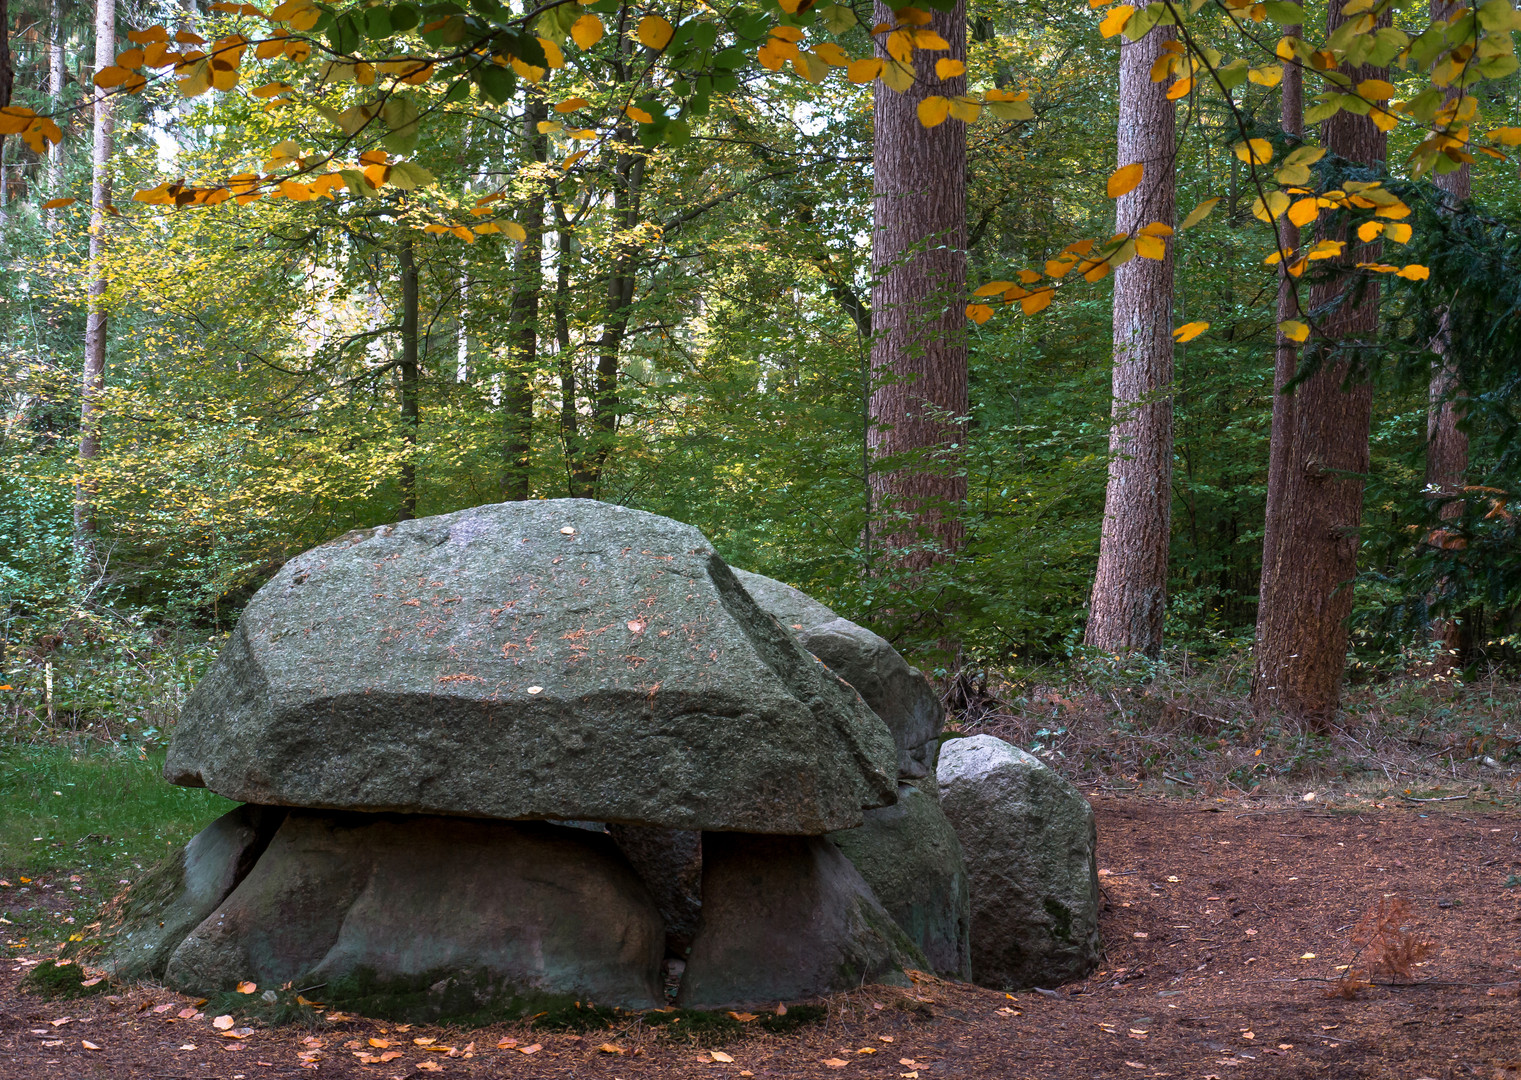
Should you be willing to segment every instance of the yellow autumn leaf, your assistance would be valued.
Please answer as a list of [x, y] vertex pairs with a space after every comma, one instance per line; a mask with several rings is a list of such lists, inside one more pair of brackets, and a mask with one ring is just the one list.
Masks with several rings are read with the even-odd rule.
[[1193, 321], [1177, 327], [1173, 332], [1173, 339], [1179, 343], [1185, 343], [1198, 337], [1209, 328], [1210, 323], [1206, 321]]
[[1414, 281], [1428, 280], [1430, 276], [1430, 271], [1428, 267], [1418, 264], [1408, 264], [1398, 271], [1398, 277]]
[[625, 115], [639, 123], [653, 123], [653, 117], [650, 113], [643, 109], [631, 105], [624, 108]]
[[949, 42], [937, 32], [922, 29], [913, 31], [913, 43], [916, 48], [928, 51], [947, 51], [951, 48]]
[[577, 45], [584, 50], [592, 48], [605, 34], [604, 24], [596, 14], [588, 13], [580, 16], [571, 26], [570, 35]]
[[546, 120], [537, 122], [537, 132], [540, 134], [549, 134], [558, 132], [563, 130], [564, 125], [558, 121], [550, 121]]
[[1303, 227], [1316, 219], [1320, 211], [1319, 202], [1314, 196], [1294, 201], [1288, 210], [1288, 217], [1291, 223], [1298, 227]]
[[1284, 69], [1282, 64], [1267, 65], [1249, 70], [1248, 78], [1251, 83], [1269, 88], [1276, 87], [1282, 81]]
[[1377, 129], [1382, 132], [1387, 132], [1396, 127], [1399, 121], [1398, 116], [1384, 108], [1375, 105], [1370, 111], [1369, 117]]
[[1409, 224], [1392, 222], [1385, 225], [1383, 233], [1384, 238], [1400, 244], [1408, 243], [1413, 234], [1413, 229]]
[[241, 981], [235, 986], [238, 993], [247, 995], [257, 992], [258, 988], [257, 984], [251, 981]]
[[1264, 221], [1274, 220], [1283, 215], [1288, 208], [1291, 200], [1289, 195], [1283, 191], [1275, 190], [1267, 193], [1266, 200], [1260, 197], [1254, 200], [1253, 211], [1254, 216]]
[[1194, 83], [1192, 76], [1177, 79], [1168, 89], [1165, 95], [1167, 100], [1176, 101], [1185, 97], [1192, 91]]
[[1178, 227], [1178, 231], [1186, 230], [1204, 220], [1221, 200], [1221, 197], [1212, 197], [1201, 202], [1187, 215]]
[[662, 50], [669, 44], [675, 32], [671, 23], [660, 15], [647, 15], [638, 23], [637, 36], [641, 43], [654, 50]]
[[1027, 315], [1033, 315], [1043, 310], [1050, 305], [1054, 294], [1054, 289], [1046, 288], [1031, 293], [1020, 301], [1022, 310]]
[[849, 57], [840, 46], [832, 42], [825, 42], [814, 47], [812, 53], [831, 67], [847, 67], [851, 62]]
[[1273, 156], [1273, 148], [1267, 140], [1259, 138], [1253, 138], [1237, 144], [1234, 148], [1236, 156], [1244, 162], [1255, 165], [1269, 163]]
[[523, 242], [527, 240], [527, 233], [525, 228], [517, 223], [509, 222], [501, 224], [501, 231], [511, 239], [518, 242]]
[[250, 92], [257, 98], [270, 98], [289, 91], [293, 88], [288, 84], [280, 82], [274, 82], [261, 85]]
[[1121, 33], [1136, 9], [1130, 4], [1120, 4], [1110, 10], [1101, 22], [1099, 27], [1101, 34], [1104, 38], [1113, 37]]
[[1001, 294], [1014, 287], [1014, 283], [1010, 281], [994, 281], [983, 285], [973, 292], [974, 297], [987, 297]]
[[942, 58], [936, 61], [936, 75], [942, 81], [960, 76], [965, 74], [966, 69], [964, 61], [947, 58]]
[[128, 68], [112, 65], [103, 68], [95, 74], [93, 81], [94, 85], [102, 89], [110, 89], [121, 85], [133, 74]]
[[1521, 145], [1521, 127], [1501, 127], [1488, 132], [1488, 138], [1499, 142], [1503, 145], [1512, 146]]
[[1394, 85], [1384, 80], [1374, 78], [1361, 81], [1356, 87], [1356, 91], [1359, 96], [1371, 102], [1384, 101], [1392, 97], [1395, 91]]
[[800, 51], [792, 60], [793, 71], [807, 81], [814, 84], [819, 84], [826, 78], [829, 72], [829, 65], [823, 60], [812, 53]]
[[590, 102], [583, 97], [574, 97], [557, 103], [553, 107], [555, 112], [560, 113], [569, 113], [589, 106]]
[[947, 98], [937, 95], [932, 95], [922, 100], [917, 107], [918, 118], [922, 126], [929, 128], [935, 127], [946, 120], [949, 115], [950, 103]]
[[1309, 326], [1300, 320], [1284, 320], [1278, 324], [1278, 330], [1290, 341], [1301, 343], [1308, 339], [1309, 333]]
[[1144, 176], [1144, 163], [1135, 163], [1120, 167], [1111, 174], [1106, 184], [1106, 191], [1109, 198], [1118, 198], [1131, 191], [1138, 186]]
[[966, 306], [965, 313], [968, 318], [978, 325], [986, 323], [994, 313], [993, 309], [988, 305], [979, 303], [973, 303]]
[[78, 200], [73, 197], [61, 197], [48, 200], [42, 204], [42, 209], [55, 209], [65, 207], [73, 204]]
[[1391, 205], [1380, 205], [1373, 211], [1376, 217], [1391, 219], [1402, 219], [1409, 216], [1411, 211], [1407, 205], [1397, 200]]
[[914, 47], [913, 37], [907, 30], [897, 30], [888, 34], [884, 42], [884, 46], [890, 57], [896, 60], [907, 62], [911, 60]]
[[866, 58], [853, 61], [847, 66], [846, 76], [849, 81], [855, 84], [865, 84], [874, 81], [882, 71], [883, 61], [879, 58]]
[[1317, 261], [1336, 257], [1342, 254], [1346, 246], [1345, 241], [1333, 239], [1325, 239], [1314, 244], [1306, 253], [1306, 258], [1310, 261]]
[[1359, 225], [1357, 231], [1358, 239], [1365, 243], [1369, 242], [1380, 236], [1384, 229], [1384, 223], [1376, 221], [1367, 221]]
[[1166, 253], [1165, 239], [1147, 235], [1138, 235], [1135, 239], [1135, 250], [1137, 255], [1143, 258], [1159, 261], [1164, 260]]

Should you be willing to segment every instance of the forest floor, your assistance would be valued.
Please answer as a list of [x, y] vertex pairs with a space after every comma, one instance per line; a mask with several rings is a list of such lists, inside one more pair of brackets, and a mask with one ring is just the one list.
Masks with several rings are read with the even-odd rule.
[[[1284, 799], [1167, 799], [1096, 795], [1103, 894], [1101, 969], [1084, 983], [1010, 995], [924, 976], [911, 990], [872, 986], [828, 1000], [823, 1018], [784, 1034], [672, 1035], [682, 1024], [653, 1028], [635, 1016], [611, 1028], [574, 1034], [515, 1024], [470, 1030], [345, 1018], [275, 1028], [235, 1026], [227, 1038], [192, 1000], [153, 987], [118, 987], [96, 997], [49, 1001], [17, 989], [27, 970], [55, 950], [16, 948], [0, 967], [0, 1080], [100, 1077], [140, 1080], [454, 1076], [642, 1080], [663, 1077], [1066, 1078], [1167, 1077], [1219, 1080], [1241, 1077], [1521, 1080], [1521, 812], [1471, 800], [1319, 803]], [[35, 903], [91, 914], [60, 869], [51, 880], [33, 880]], [[1371, 914], [1397, 901], [1406, 905], [1384, 939], [1360, 950], [1353, 944]], [[0, 880], [0, 908], [18, 904], [14, 879]], [[1373, 985], [1343, 978], [1348, 968], [1366, 973]], [[1386, 956], [1409, 977], [1377, 969]]]

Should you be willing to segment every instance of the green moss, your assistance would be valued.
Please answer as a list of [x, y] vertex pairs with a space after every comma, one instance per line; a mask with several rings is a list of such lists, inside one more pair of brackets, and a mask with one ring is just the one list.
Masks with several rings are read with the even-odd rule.
[[321, 1013], [297, 999], [302, 996], [293, 991], [275, 991], [273, 1002], [263, 994], [244, 994], [233, 991], [221, 991], [211, 995], [202, 1009], [208, 1015], [232, 1014], [239, 1022], [251, 1022], [270, 1027], [298, 1024], [314, 1030], [322, 1024]]
[[684, 1009], [674, 1009], [646, 1012], [639, 1016], [645, 1026], [657, 1029], [667, 1037], [697, 1046], [715, 1046], [735, 1041], [758, 1029], [772, 1034], [786, 1034], [804, 1026], [820, 1022], [827, 1018], [827, 1008], [815, 1005], [796, 1005], [788, 1008], [786, 1014], [767, 1013], [748, 1023], [737, 1020], [726, 1012]]
[[494, 979], [484, 971], [462, 972], [439, 969], [410, 977], [382, 976], [366, 968], [308, 991], [308, 996], [318, 996], [331, 1007], [379, 1019], [418, 1023], [431, 1022], [478, 1026], [532, 1016], [560, 1016], [577, 1007], [577, 1001], [569, 995], [513, 992], [505, 980]]
[[547, 1030], [581, 1032], [611, 1028], [624, 1019], [624, 1014], [617, 1010], [575, 1000], [569, 1005], [562, 1004], [532, 1017], [531, 1026], [536, 1029]]
[[108, 980], [102, 980], [91, 986], [84, 986], [85, 976], [79, 964], [66, 962], [57, 963], [49, 961], [35, 966], [21, 981], [18, 989], [49, 999], [69, 999], [86, 997], [108, 991], [110, 987]]
[[1051, 932], [1053, 936], [1064, 943], [1075, 944], [1072, 934], [1072, 912], [1057, 900], [1047, 897], [1044, 902], [1044, 907], [1052, 921]]

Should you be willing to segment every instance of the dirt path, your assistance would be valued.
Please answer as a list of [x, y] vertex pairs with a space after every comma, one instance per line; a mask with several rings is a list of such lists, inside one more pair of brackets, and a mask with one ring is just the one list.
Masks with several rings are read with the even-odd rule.
[[[1444, 807], [1332, 814], [1305, 808], [1267, 814], [1239, 804], [1099, 798], [1098, 809], [1107, 955], [1101, 974], [1053, 993], [1002, 994], [928, 979], [911, 991], [873, 987], [831, 1001], [828, 1020], [787, 1036], [758, 1035], [702, 1048], [636, 1025], [577, 1037], [509, 1025], [471, 1031], [351, 1020], [317, 1030], [258, 1030], [242, 1040], [221, 1037], [206, 1016], [177, 1017], [191, 1002], [159, 990], [137, 989], [77, 1002], [49, 1002], [15, 993], [24, 965], [8, 961], [0, 975], [0, 1080], [96, 1077], [138, 1080], [457, 1076], [637, 1080], [673, 1076], [1002, 1078], [1187, 1077], [1259, 1077], [1521, 1080], [1521, 885], [1505, 886], [1521, 874], [1521, 814]], [[1431, 947], [1406, 987], [1372, 986], [1351, 999], [1327, 996], [1326, 987], [1354, 957], [1349, 935], [1388, 893], [1409, 902], [1405, 930]], [[363, 1065], [357, 1054], [378, 1057], [400, 1050], [399, 1058]], [[425, 1051], [418, 1038], [457, 1052]]]

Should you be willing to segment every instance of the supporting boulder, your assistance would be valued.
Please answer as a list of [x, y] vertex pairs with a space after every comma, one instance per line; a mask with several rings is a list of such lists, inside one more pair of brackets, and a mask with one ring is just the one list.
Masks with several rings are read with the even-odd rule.
[[900, 784], [898, 802], [893, 806], [868, 811], [863, 826], [829, 835], [861, 874], [889, 914], [927, 958], [935, 973], [970, 980], [970, 904], [967, 872], [958, 836], [940, 807], [931, 777], [914, 785]]
[[94, 963], [117, 979], [161, 978], [172, 953], [190, 932], [217, 908], [250, 871], [285, 816], [285, 809], [245, 805], [229, 811], [197, 834], [183, 847], [137, 880], [119, 899], [103, 920], [100, 954]]
[[614, 824], [607, 830], [650, 892], [665, 924], [667, 952], [674, 957], [684, 959], [698, 928], [701, 908], [702, 845], [700, 832]]
[[1003, 990], [1053, 986], [1083, 977], [1097, 965], [1099, 953], [1096, 827], [1091, 805], [1071, 784], [1036, 758], [991, 735], [948, 740], [941, 751], [937, 773], [941, 805], [960, 839], [970, 879], [971, 914], [970, 947], [973, 981]]
[[412, 1020], [514, 1017], [572, 1000], [629, 1008], [658, 1007], [664, 934], [656, 905], [609, 837], [580, 829], [457, 819], [292, 811], [248, 877], [176, 950], [167, 967], [165, 983], [188, 993], [208, 994], [248, 980], [263, 986], [321, 987], [322, 1000], [371, 1015]]
[[706, 833], [703, 838], [702, 916], [678, 996], [678, 1004], [694, 1008], [721, 1008], [813, 997], [876, 982], [906, 983], [904, 967], [926, 968], [926, 960], [881, 905], [864, 879], [838, 848], [823, 838]]
[[932, 684], [917, 668], [911, 667], [886, 639], [844, 618], [791, 586], [747, 571], [735, 570], [734, 574], [756, 602], [796, 636], [800, 644], [858, 692], [867, 705], [883, 720], [893, 735], [898, 751], [899, 777], [917, 779], [934, 771], [938, 735], [943, 725], [944, 709]]

